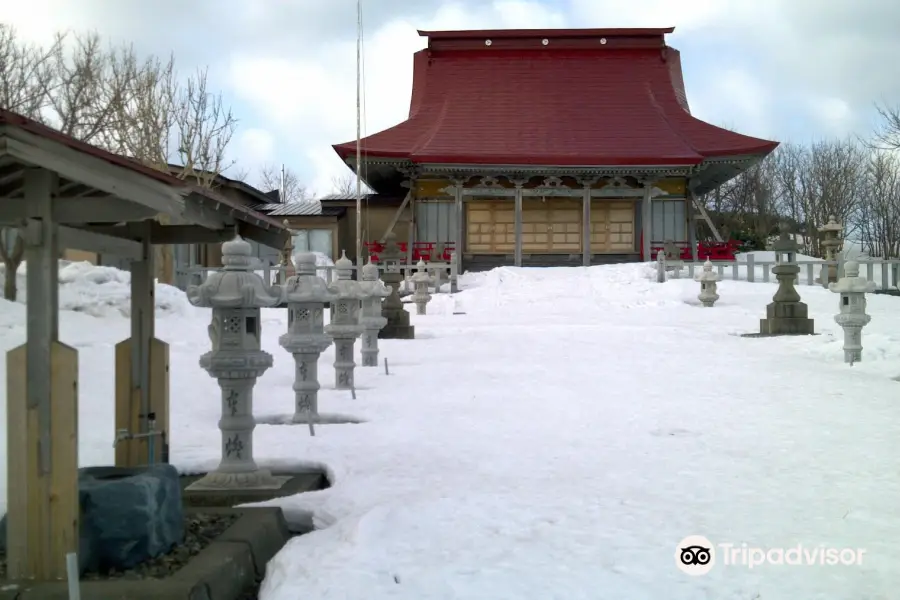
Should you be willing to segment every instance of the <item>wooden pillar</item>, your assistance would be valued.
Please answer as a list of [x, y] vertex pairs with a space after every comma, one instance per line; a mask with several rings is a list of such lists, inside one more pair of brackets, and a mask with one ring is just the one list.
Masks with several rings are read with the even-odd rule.
[[153, 436], [153, 452], [151, 457], [149, 437], [119, 440], [116, 446], [115, 465], [121, 467], [130, 467], [168, 461], [169, 425], [169, 344], [154, 338], [154, 314], [155, 306], [153, 268], [154, 253], [147, 234], [144, 239], [143, 259], [131, 263], [131, 337], [115, 346], [116, 431], [125, 430], [131, 435], [146, 434], [149, 429], [148, 415], [153, 414], [155, 421], [154, 430], [164, 434]]
[[415, 205], [416, 201], [416, 183], [414, 179], [410, 179], [409, 204], [409, 210], [410, 214], [408, 223], [407, 242], [407, 257], [406, 261], [408, 265], [413, 265], [413, 247], [416, 240], [416, 213], [415, 215], [416, 207]]
[[583, 182], [584, 189], [583, 194], [582, 229], [582, 242], [583, 266], [587, 267], [591, 265], [592, 256], [591, 241], [591, 206], [592, 198], [591, 193], [592, 189], [591, 187], [593, 182]]
[[463, 261], [464, 243], [463, 237], [464, 233], [463, 225], [465, 216], [463, 199], [464, 189], [464, 180], [454, 180], [455, 209], [456, 213], [456, 238], [454, 243], [454, 247], [457, 254], [457, 259], [461, 265]]
[[687, 189], [686, 196], [684, 201], [686, 218], [686, 225], [688, 228], [688, 239], [691, 249], [692, 260], [696, 263], [699, 259], [699, 254], [696, 235], [696, 225], [694, 204], [691, 198], [692, 192]]
[[66, 553], [78, 551], [79, 529], [78, 465], [78, 358], [76, 350], [58, 341], [58, 240], [52, 209], [58, 183], [57, 174], [38, 169], [26, 170], [24, 203], [32, 213], [23, 230], [27, 270], [27, 342], [7, 353], [7, 501], [7, 579], [63, 580], [66, 576]]
[[[336, 220], [335, 223], [331, 225], [332, 255], [330, 258], [334, 261], [340, 256], [338, 245], [339, 239], [339, 225]], [[366, 261], [368, 262], [368, 253], [367, 251]]]
[[642, 235], [643, 243], [642, 252], [644, 261], [650, 261], [654, 259], [651, 255], [652, 237], [652, 192], [653, 182], [649, 180], [642, 180], [643, 189], [642, 210]]
[[521, 267], [523, 263], [523, 199], [522, 188], [523, 182], [519, 181], [514, 181], [515, 187], [515, 195], [514, 199], [515, 205], [514, 209], [515, 213], [515, 256], [515, 267]]

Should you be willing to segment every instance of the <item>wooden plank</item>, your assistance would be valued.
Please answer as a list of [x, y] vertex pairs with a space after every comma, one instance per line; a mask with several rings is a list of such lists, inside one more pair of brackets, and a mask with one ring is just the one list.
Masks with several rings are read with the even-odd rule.
[[7, 376], [7, 480], [7, 577], [14, 579], [23, 578], [38, 571], [38, 566], [31, 561], [41, 562], [30, 551], [32, 546], [41, 535], [39, 531], [40, 521], [30, 522], [35, 513], [29, 508], [35, 505], [31, 500], [31, 496], [38, 494], [40, 490], [35, 490], [37, 478], [29, 475], [37, 470], [36, 452], [37, 440], [29, 438], [30, 429], [28, 421], [29, 411], [26, 405], [26, 372], [27, 350], [24, 344], [7, 352], [6, 360]]
[[[168, 462], [168, 442], [170, 438], [170, 378], [169, 345], [164, 341], [154, 338], [150, 342], [149, 412], [155, 413], [156, 421], [155, 430], [164, 433], [164, 437], [155, 437], [153, 462]], [[117, 344], [115, 348], [115, 427], [117, 431], [123, 429], [133, 433], [140, 432], [142, 427], [141, 410], [141, 392], [139, 387], [132, 385], [132, 356], [131, 337]], [[115, 451], [115, 465], [123, 467], [134, 467], [148, 464], [149, 456], [149, 444], [147, 438], [118, 441]]]
[[66, 553], [78, 551], [79, 527], [78, 462], [78, 357], [75, 349], [56, 341], [51, 344], [50, 364], [52, 375], [50, 386], [51, 425], [50, 472], [41, 475], [39, 443], [41, 428], [38, 408], [27, 409], [26, 399], [30, 382], [27, 375], [27, 348], [24, 344], [7, 353], [7, 441], [8, 487], [7, 548], [7, 579], [63, 580], [66, 576]]
[[[133, 393], [131, 374], [131, 337], [115, 345], [115, 434], [120, 430], [131, 432], [137, 431], [140, 425], [138, 417], [140, 395]], [[139, 448], [134, 448], [139, 440], [119, 440], [115, 449], [115, 466], [120, 467], [133, 467], [139, 465], [138, 458]], [[134, 409], [135, 398], [138, 406], [137, 410]]]
[[[170, 437], [170, 356], [169, 345], [165, 342], [156, 338], [152, 338], [150, 348], [150, 357], [151, 363], [149, 368], [150, 376], [150, 410], [154, 412], [156, 417], [155, 430], [163, 432], [164, 436], [155, 438], [154, 443], [155, 450], [153, 458], [154, 462], [168, 462], [169, 458], [168, 448]], [[149, 453], [145, 452], [145, 456]]]
[[52, 441], [51, 460], [53, 468], [48, 481], [49, 487], [47, 500], [50, 516], [49, 564], [46, 573], [48, 579], [65, 580], [67, 575], [66, 555], [79, 549], [79, 524], [80, 510], [78, 480], [78, 353], [76, 349], [54, 341], [52, 353], [52, 367], [53, 377], [51, 391], [52, 404], [51, 425], [51, 437]]

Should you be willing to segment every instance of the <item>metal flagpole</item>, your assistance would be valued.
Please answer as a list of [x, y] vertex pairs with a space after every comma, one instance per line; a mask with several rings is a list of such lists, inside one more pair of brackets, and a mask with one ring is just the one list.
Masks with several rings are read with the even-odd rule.
[[363, 264], [362, 217], [361, 168], [362, 157], [361, 144], [361, 91], [362, 45], [362, 11], [361, 0], [357, 0], [357, 57], [356, 80], [356, 107], [357, 129], [356, 162], [356, 234], [357, 276]]

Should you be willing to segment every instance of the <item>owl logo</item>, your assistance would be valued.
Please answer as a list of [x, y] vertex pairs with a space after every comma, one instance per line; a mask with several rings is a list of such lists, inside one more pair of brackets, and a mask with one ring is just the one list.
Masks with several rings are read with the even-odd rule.
[[691, 576], [705, 575], [711, 570], [715, 563], [714, 545], [706, 537], [693, 535], [685, 538], [676, 546], [675, 556], [676, 566], [683, 572]]

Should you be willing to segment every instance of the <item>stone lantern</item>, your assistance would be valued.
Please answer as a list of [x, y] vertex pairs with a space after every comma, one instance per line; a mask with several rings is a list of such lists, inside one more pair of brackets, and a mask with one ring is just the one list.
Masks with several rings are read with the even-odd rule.
[[412, 299], [416, 306], [416, 311], [418, 315], [425, 315], [428, 302], [432, 299], [428, 291], [428, 287], [431, 280], [427, 272], [425, 262], [420, 259], [416, 265], [417, 270], [412, 279], [414, 283], [415, 287]]
[[281, 289], [268, 286], [259, 275], [253, 272], [256, 260], [251, 255], [252, 249], [249, 243], [238, 237], [222, 245], [222, 269], [210, 274], [202, 285], [188, 287], [187, 298], [194, 306], [212, 308], [212, 321], [208, 328], [212, 349], [200, 357], [200, 366], [216, 378], [221, 389], [222, 411], [219, 427], [222, 433], [222, 457], [218, 468], [193, 484], [188, 489], [204, 490], [227, 489], [278, 489], [285, 479], [273, 477], [269, 471], [258, 468], [253, 458], [253, 432], [255, 425], [252, 408], [252, 392], [257, 379], [273, 365], [273, 357], [261, 349], [261, 308], [275, 306], [281, 302]]
[[359, 322], [360, 303], [365, 296], [359, 281], [351, 279], [352, 263], [342, 251], [342, 257], [335, 262], [336, 279], [333, 284], [336, 295], [331, 312], [331, 323], [325, 327], [325, 332], [333, 339], [335, 346], [335, 389], [354, 389], [354, 347], [356, 339], [363, 333], [363, 327]]
[[382, 315], [387, 319], [387, 323], [378, 334], [381, 339], [414, 339], [415, 335], [414, 326], [410, 325], [410, 314], [404, 307], [399, 294], [401, 285], [404, 279], [401, 267], [402, 262], [405, 258], [396, 241], [396, 235], [392, 232], [385, 237], [385, 247], [378, 257], [384, 265], [382, 279], [386, 285], [390, 287], [391, 293], [382, 303]]
[[760, 320], [760, 335], [810, 335], [814, 333], [814, 321], [808, 318], [808, 308], [801, 298], [794, 285], [800, 268], [796, 261], [798, 247], [795, 240], [791, 239], [786, 227], [782, 227], [780, 237], [772, 246], [775, 256], [776, 265], [771, 269], [780, 285], [771, 302], [767, 307], [767, 318]]
[[875, 291], [876, 285], [859, 276], [859, 264], [854, 261], [848, 261], [844, 267], [844, 276], [836, 282], [829, 285], [831, 291], [840, 294], [839, 312], [835, 317], [835, 322], [842, 327], [844, 334], [844, 362], [851, 364], [861, 361], [862, 352], [861, 335], [863, 327], [869, 323], [872, 318], [866, 312], [866, 299], [865, 294]]
[[717, 283], [720, 279], [718, 273], [714, 272], [712, 262], [707, 258], [702, 268], [701, 272], [695, 275], [694, 279], [701, 284], [701, 290], [698, 298], [704, 307], [713, 307], [715, 303], [720, 297], [717, 293]]
[[[295, 275], [294, 265], [292, 259], [294, 247], [293, 242], [293, 237], [291, 234], [288, 238], [281, 252], [280, 269], [276, 279], [278, 283], [283, 285], [289, 278]], [[283, 224], [287, 230], [290, 224], [288, 220], [284, 219]]]
[[[836, 253], [842, 242], [839, 237], [843, 228], [841, 224], [837, 223], [836, 217], [830, 216], [828, 222], [822, 227], [818, 231], [823, 234], [824, 239], [819, 243], [825, 249], [825, 259], [826, 263], [837, 262]], [[836, 264], [827, 264], [822, 266], [820, 273], [819, 280], [823, 287], [829, 287], [829, 284], [837, 282], [838, 278], [838, 269]]]
[[279, 337], [279, 344], [293, 355], [295, 363], [295, 380], [293, 385], [295, 404], [294, 422], [306, 422], [318, 415], [317, 397], [320, 386], [318, 379], [318, 362], [320, 355], [333, 341], [324, 331], [324, 306], [337, 300], [336, 289], [316, 274], [316, 256], [310, 252], [296, 255], [297, 273], [288, 279], [284, 286], [284, 297], [288, 310], [288, 332]]
[[366, 296], [362, 301], [359, 322], [363, 328], [362, 347], [362, 367], [378, 366], [378, 333], [387, 323], [387, 319], [382, 316], [382, 300], [390, 295], [391, 291], [379, 278], [378, 267], [372, 263], [371, 259], [362, 269], [360, 285]]
[[657, 283], [665, 283], [667, 279], [666, 266], [666, 261], [665, 254], [661, 249], [657, 253]]

